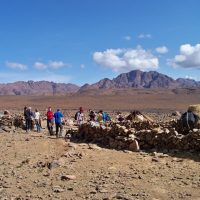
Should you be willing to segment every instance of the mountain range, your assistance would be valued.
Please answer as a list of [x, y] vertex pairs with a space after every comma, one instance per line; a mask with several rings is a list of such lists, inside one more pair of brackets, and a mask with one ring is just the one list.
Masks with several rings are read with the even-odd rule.
[[50, 95], [59, 94], [65, 94], [74, 93], [78, 91], [79, 90], [79, 86], [76, 86], [78, 85], [67, 83], [69, 84], [61, 83], [57, 83], [46, 81], [36, 81], [38, 82], [30, 81], [25, 82], [23, 81], [19, 81], [17, 82], [4, 84], [0, 84], [0, 95], [43, 95], [52, 94]]
[[86, 84], [80, 87], [74, 84], [68, 83], [69, 84], [61, 83], [57, 83], [45, 81], [36, 81], [38, 82], [31, 81], [23, 82], [25, 81], [20, 81], [12, 83], [0, 84], [0, 95], [44, 95], [65, 94], [80, 93], [89, 91], [90, 90], [102, 90], [113, 89], [111, 90], [135, 88], [142, 89], [165, 89], [188, 88], [196, 88], [200, 87], [200, 82], [190, 79], [180, 78], [176, 79], [176, 80], [166, 75], [159, 73], [155, 71], [145, 72], [139, 70], [135, 70], [127, 73], [123, 73], [115, 78], [111, 79], [105, 78], [101, 80], [96, 83], [90, 85]]
[[172, 78], [166, 75], [159, 73], [155, 71], [145, 72], [143, 72], [139, 70], [135, 70], [127, 73], [123, 73], [111, 80], [107, 78], [102, 79], [98, 82], [91, 85], [87, 84], [83, 85], [79, 90], [79, 92], [82, 91], [93, 89], [117, 89], [128, 88], [149, 89], [168, 89], [185, 88], [189, 88], [200, 87], [200, 82], [191, 79], [179, 78], [175, 80]]

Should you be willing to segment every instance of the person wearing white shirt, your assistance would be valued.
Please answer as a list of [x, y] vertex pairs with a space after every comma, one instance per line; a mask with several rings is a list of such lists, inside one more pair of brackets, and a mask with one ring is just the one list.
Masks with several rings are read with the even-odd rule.
[[41, 129], [40, 124], [40, 114], [38, 110], [39, 109], [35, 109], [35, 123], [37, 128], [37, 132], [40, 132]]
[[84, 123], [84, 116], [83, 109], [84, 108], [80, 107], [78, 112], [77, 113], [77, 124], [80, 125]]

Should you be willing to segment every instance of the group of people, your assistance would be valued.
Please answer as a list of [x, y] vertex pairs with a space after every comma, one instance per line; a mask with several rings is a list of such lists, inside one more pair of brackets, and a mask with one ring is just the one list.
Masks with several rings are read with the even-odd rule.
[[89, 110], [89, 113], [90, 121], [98, 122], [98, 123], [111, 121], [111, 118], [108, 114], [108, 113], [102, 110], [101, 110], [98, 112], [92, 111], [94, 110]]
[[[64, 116], [60, 109], [57, 109], [56, 112], [53, 112], [51, 107], [48, 107], [46, 115], [47, 122], [47, 126], [49, 133], [49, 135], [54, 135], [53, 127], [55, 126], [56, 137], [58, 137], [62, 134], [64, 121]], [[40, 112], [36, 108], [34, 112], [33, 112], [31, 107], [24, 107], [24, 114], [26, 131], [29, 132], [29, 131], [34, 129], [34, 125], [36, 126], [37, 132], [41, 132], [42, 125], [41, 124], [41, 119]], [[94, 110], [89, 110], [89, 120], [94, 122], [98, 122], [98, 123], [111, 121], [111, 119], [107, 112], [105, 112], [102, 110], [101, 110], [98, 112], [92, 111]], [[78, 111], [75, 114], [75, 120], [78, 126], [84, 123], [85, 121], [84, 111], [82, 107], [80, 107]]]
[[31, 107], [26, 107], [25, 105], [24, 110], [24, 114], [25, 122], [26, 130], [28, 133], [31, 129], [32, 131], [34, 127], [34, 123], [36, 125], [37, 131], [38, 132], [42, 131], [41, 130], [41, 123], [40, 114], [38, 110], [39, 109], [35, 109], [35, 112], [33, 112]]
[[[53, 127], [55, 122], [56, 132], [56, 137], [60, 136], [58, 134], [60, 133], [61, 135], [63, 129], [62, 120], [64, 116], [60, 110], [61, 109], [57, 109], [57, 110], [54, 114], [52, 111], [51, 107], [49, 107], [46, 114], [47, 120], [47, 127], [50, 135], [53, 135]], [[40, 113], [37, 108], [36, 110], [35, 108], [35, 112], [33, 112], [31, 107], [26, 107], [25, 105], [24, 109], [24, 113], [25, 123], [26, 132], [28, 132], [34, 129], [34, 125], [36, 126], [37, 132], [41, 132], [42, 125], [41, 124], [41, 120]]]

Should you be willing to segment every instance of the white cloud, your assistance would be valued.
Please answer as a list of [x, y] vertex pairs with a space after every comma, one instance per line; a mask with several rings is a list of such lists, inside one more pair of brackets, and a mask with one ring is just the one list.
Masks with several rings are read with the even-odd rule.
[[193, 76], [186, 75], [185, 78], [188, 79], [194, 80], [197, 81], [198, 80], [197, 77], [193, 77]]
[[64, 67], [69, 67], [70, 65], [66, 63], [65, 63], [62, 61], [49, 61], [48, 63], [36, 62], [35, 62], [33, 66], [37, 69], [42, 70], [44, 70], [48, 68], [57, 69]]
[[139, 46], [135, 49], [108, 49], [102, 52], [94, 52], [93, 55], [93, 59], [97, 64], [110, 68], [114, 71], [119, 72], [124, 72], [137, 69], [144, 70], [148, 70], [152, 69], [154, 70], [158, 68], [159, 62], [158, 58], [154, 56], [151, 52], [146, 50]]
[[165, 46], [160, 46], [162, 47], [158, 47], [155, 49], [157, 53], [164, 54], [168, 52], [169, 51], [167, 47]]
[[131, 40], [131, 36], [127, 35], [128, 36], [124, 36], [123, 39], [129, 41]]
[[83, 65], [82, 63], [80, 66], [81, 69], [84, 69], [85, 67], [84, 63]]
[[180, 54], [175, 56], [173, 59], [169, 59], [168, 62], [168, 64], [172, 65], [174, 67], [193, 68], [195, 68], [200, 69], [200, 44], [195, 44], [197, 45], [193, 46], [189, 44], [185, 44], [180, 46]]
[[138, 35], [138, 38], [141, 39], [151, 39], [152, 37], [152, 35], [150, 34], [146, 34], [142, 33]]
[[22, 63], [10, 62], [6, 61], [6, 63], [5, 63], [7, 67], [14, 69], [25, 70], [27, 69], [27, 65], [21, 64]]
[[49, 61], [48, 66], [55, 69], [61, 68], [69, 65], [67, 64], [62, 61]]
[[34, 65], [35, 68], [41, 70], [47, 69], [48, 66], [46, 64], [39, 62], [35, 62]]

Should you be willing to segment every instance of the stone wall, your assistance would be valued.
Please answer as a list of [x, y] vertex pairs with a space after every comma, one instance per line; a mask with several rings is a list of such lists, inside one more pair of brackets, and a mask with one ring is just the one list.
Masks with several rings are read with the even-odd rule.
[[181, 150], [187, 150], [200, 151], [200, 129], [195, 129], [191, 130], [185, 135], [180, 132], [178, 133], [176, 129], [176, 123], [174, 122], [163, 123], [139, 122], [131, 123], [133, 122], [126, 122], [121, 124], [115, 123], [111, 123], [106, 125], [93, 126], [89, 123], [84, 124], [80, 126], [78, 132], [73, 132], [73, 139], [86, 142], [97, 143], [101, 145], [106, 147], [111, 148], [122, 150], [126, 150], [137, 151], [140, 149], [145, 150], [155, 149], [160, 150], [170, 150], [174, 149]]

